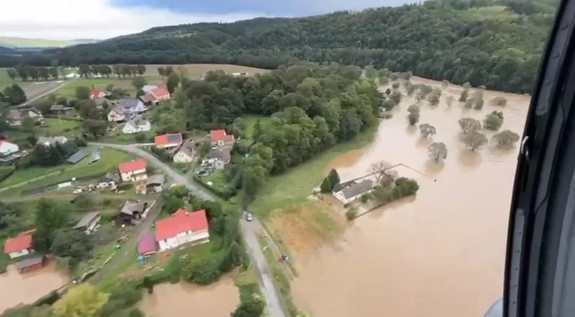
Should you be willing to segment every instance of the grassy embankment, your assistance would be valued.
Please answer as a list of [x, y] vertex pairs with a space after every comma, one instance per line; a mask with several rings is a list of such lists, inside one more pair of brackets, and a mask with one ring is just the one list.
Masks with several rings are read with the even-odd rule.
[[23, 190], [38, 188], [58, 183], [67, 181], [74, 177], [78, 178], [92, 176], [96, 177], [104, 174], [109, 170], [117, 167], [119, 163], [131, 159], [130, 155], [120, 151], [105, 148], [98, 150], [101, 156], [100, 160], [92, 164], [88, 164], [92, 155], [89, 155], [77, 164], [64, 163], [63, 165], [52, 167], [34, 167], [17, 170], [9, 177], [0, 183], [0, 195], [20, 195]]

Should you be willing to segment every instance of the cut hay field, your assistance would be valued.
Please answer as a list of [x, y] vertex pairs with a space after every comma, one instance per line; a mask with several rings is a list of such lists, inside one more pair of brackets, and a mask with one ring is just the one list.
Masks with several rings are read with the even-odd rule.
[[251, 75], [267, 72], [270, 70], [245, 66], [224, 64], [194, 64], [172, 65], [161, 65], [153, 64], [151, 65], [146, 65], [146, 75], [158, 75], [157, 69], [160, 67], [172, 66], [176, 71], [182, 72], [192, 79], [198, 78], [202, 75], [209, 71], [222, 70], [227, 73], [247, 72]]

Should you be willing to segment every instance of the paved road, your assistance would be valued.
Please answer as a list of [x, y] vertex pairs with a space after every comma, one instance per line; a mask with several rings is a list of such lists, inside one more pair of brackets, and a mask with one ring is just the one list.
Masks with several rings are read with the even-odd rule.
[[[266, 300], [268, 314], [272, 317], [287, 317], [282, 308], [280, 302], [279, 295], [273, 283], [273, 276], [270, 269], [257, 238], [257, 230], [259, 224], [255, 218], [253, 223], [248, 223], [242, 219], [240, 223], [240, 228], [246, 245], [257, 268], [261, 281], [260, 286]], [[165, 174], [175, 182], [184, 185], [190, 190], [203, 199], [208, 200], [219, 200], [219, 198], [202, 187], [181, 174], [170, 166], [166, 164], [150, 153], [139, 148], [142, 144], [123, 145], [102, 143], [91, 142], [90, 145], [108, 147], [127, 152], [146, 159], [148, 163], [164, 171]]]

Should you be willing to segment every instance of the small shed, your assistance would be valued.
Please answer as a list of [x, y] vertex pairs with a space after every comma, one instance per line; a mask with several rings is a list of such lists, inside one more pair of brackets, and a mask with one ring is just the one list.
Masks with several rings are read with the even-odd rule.
[[95, 211], [96, 212], [90, 212], [85, 215], [76, 225], [73, 230], [78, 230], [83, 231], [87, 234], [89, 234], [95, 231], [96, 231], [99, 226], [100, 217], [99, 212]]
[[35, 255], [23, 260], [19, 262], [15, 265], [17, 269], [20, 273], [24, 273], [43, 268], [47, 261], [47, 260], [46, 256], [42, 255]]
[[146, 181], [146, 186], [145, 184], [146, 189], [146, 193], [157, 193], [162, 191], [166, 180], [164, 175], [160, 174], [156, 174], [149, 177]]
[[79, 150], [71, 156], [69, 157], [67, 161], [70, 163], [75, 164], [79, 162], [83, 159], [88, 156], [88, 153], [84, 150]]
[[155, 238], [154, 234], [146, 234], [141, 238], [139, 242], [138, 249], [139, 255], [144, 256], [150, 255], [156, 253], [157, 251], [157, 247]]

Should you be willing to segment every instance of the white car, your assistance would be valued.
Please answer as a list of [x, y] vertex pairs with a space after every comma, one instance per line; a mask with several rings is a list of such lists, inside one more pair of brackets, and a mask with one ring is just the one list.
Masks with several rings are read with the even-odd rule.
[[246, 220], [249, 221], [253, 221], [253, 214], [251, 213], [246, 213]]

